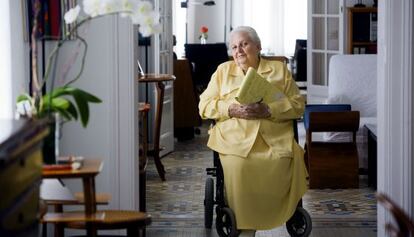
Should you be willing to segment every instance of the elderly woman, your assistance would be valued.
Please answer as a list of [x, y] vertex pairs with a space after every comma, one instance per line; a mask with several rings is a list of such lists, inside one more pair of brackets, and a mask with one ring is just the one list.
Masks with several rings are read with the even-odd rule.
[[[237, 222], [237, 228], [241, 230], [257, 230], [272, 229], [285, 223], [293, 214], [299, 201], [307, 189], [307, 172], [303, 158], [303, 150], [294, 139], [293, 124], [292, 120], [301, 117], [304, 111], [304, 100], [284, 63], [276, 61], [270, 61], [260, 57], [261, 43], [256, 31], [252, 27], [242, 26], [232, 31], [230, 35], [230, 47], [234, 60], [219, 65], [207, 88], [200, 96], [199, 110], [202, 119], [212, 119], [216, 120], [216, 125], [210, 129], [208, 147], [220, 153], [220, 159], [224, 172], [225, 192], [228, 205], [234, 211]], [[244, 105], [238, 103], [235, 99], [238, 90], [249, 67], [256, 69], [258, 74], [267, 79], [275, 89], [277, 95], [276, 100], [268, 104], [262, 103], [256, 103]]]

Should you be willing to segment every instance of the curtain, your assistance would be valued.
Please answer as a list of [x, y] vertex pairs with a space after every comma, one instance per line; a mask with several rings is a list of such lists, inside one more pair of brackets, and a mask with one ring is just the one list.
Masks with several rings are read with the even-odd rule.
[[307, 39], [307, 0], [262, 0], [258, 1], [254, 0], [233, 0], [232, 21], [233, 28], [242, 25], [254, 27], [262, 41], [262, 53], [269, 55], [283, 55], [290, 56], [294, 54], [295, 40], [298, 39]]

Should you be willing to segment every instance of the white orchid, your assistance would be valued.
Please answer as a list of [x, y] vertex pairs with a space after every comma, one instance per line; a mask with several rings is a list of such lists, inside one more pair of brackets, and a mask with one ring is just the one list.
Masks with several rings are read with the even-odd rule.
[[80, 10], [80, 6], [78, 4], [76, 7], [71, 9], [67, 12], [66, 12], [64, 16], [64, 21], [65, 19], [66, 24], [70, 24], [74, 22], [77, 18], [79, 14]]
[[27, 117], [31, 118], [32, 116], [32, 108], [31, 103], [27, 100], [23, 101], [19, 101], [17, 104], [16, 102], [16, 116], [15, 114], [16, 119], [20, 118], [21, 117]]
[[83, 11], [88, 15], [92, 17], [97, 17], [100, 11], [101, 5], [101, 1], [99, 0], [84, 0], [83, 3]]
[[152, 3], [147, 1], [139, 1], [138, 4], [138, 8], [136, 14], [147, 15], [151, 13], [152, 11], [152, 7], [153, 9]]
[[[153, 10], [153, 6], [151, 2], [147, 1], [135, 0], [83, 0], [83, 10], [89, 19], [109, 14], [119, 14], [123, 17], [130, 17], [133, 24], [141, 26], [139, 28], [140, 33], [145, 37], [152, 35], [150, 34], [161, 33], [161, 26], [159, 23], [159, 13]], [[67, 24], [73, 23], [76, 19], [79, 13], [81, 7], [77, 6], [74, 8], [69, 10], [65, 15], [65, 20]]]

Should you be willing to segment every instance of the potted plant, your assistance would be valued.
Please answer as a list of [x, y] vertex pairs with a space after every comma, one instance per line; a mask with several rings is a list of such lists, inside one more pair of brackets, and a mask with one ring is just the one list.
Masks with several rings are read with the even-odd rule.
[[[64, 18], [66, 24], [72, 24], [71, 30], [57, 40], [55, 47], [50, 53], [46, 65], [46, 69], [43, 77], [38, 78], [37, 49], [36, 37], [38, 34], [39, 26], [37, 20], [41, 8], [41, 4], [40, 0], [34, 0], [33, 5], [34, 14], [33, 25], [31, 33], [31, 50], [32, 63], [31, 67], [32, 79], [32, 87], [30, 93], [23, 93], [17, 97], [17, 113], [21, 116], [29, 117], [33, 119], [46, 118], [50, 118], [51, 124], [55, 124], [54, 120], [56, 114], [65, 121], [80, 120], [83, 126], [86, 127], [89, 120], [89, 103], [102, 103], [98, 97], [84, 90], [71, 85], [81, 77], [84, 68], [87, 49], [87, 42], [79, 35], [75, 33], [79, 27], [92, 20], [107, 15], [114, 15], [119, 14], [123, 17], [129, 17], [133, 24], [139, 25], [139, 31], [145, 37], [150, 36], [151, 34], [160, 32], [159, 13], [153, 10], [152, 4], [148, 1], [132, 0], [83, 0], [82, 3], [84, 15], [80, 17], [81, 6], [78, 5], [65, 13]], [[56, 75], [51, 75], [51, 69], [57, 59], [58, 51], [70, 40], [78, 40], [83, 46], [82, 62], [79, 70], [73, 79], [67, 81], [61, 85], [55, 88]], [[54, 142], [54, 126], [51, 126], [50, 139], [45, 141], [46, 146]], [[45, 155], [45, 163], [52, 163], [56, 160], [53, 154]], [[45, 93], [43, 89], [47, 81], [50, 86]]]

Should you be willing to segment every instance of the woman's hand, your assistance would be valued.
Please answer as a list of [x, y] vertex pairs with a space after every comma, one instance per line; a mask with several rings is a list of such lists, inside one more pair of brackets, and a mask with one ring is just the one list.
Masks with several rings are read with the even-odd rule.
[[254, 103], [246, 105], [235, 104], [231, 104], [229, 107], [229, 116], [243, 119], [247, 119], [251, 120], [256, 119], [260, 119], [267, 118], [271, 116], [270, 110], [267, 104], [261, 103]]

